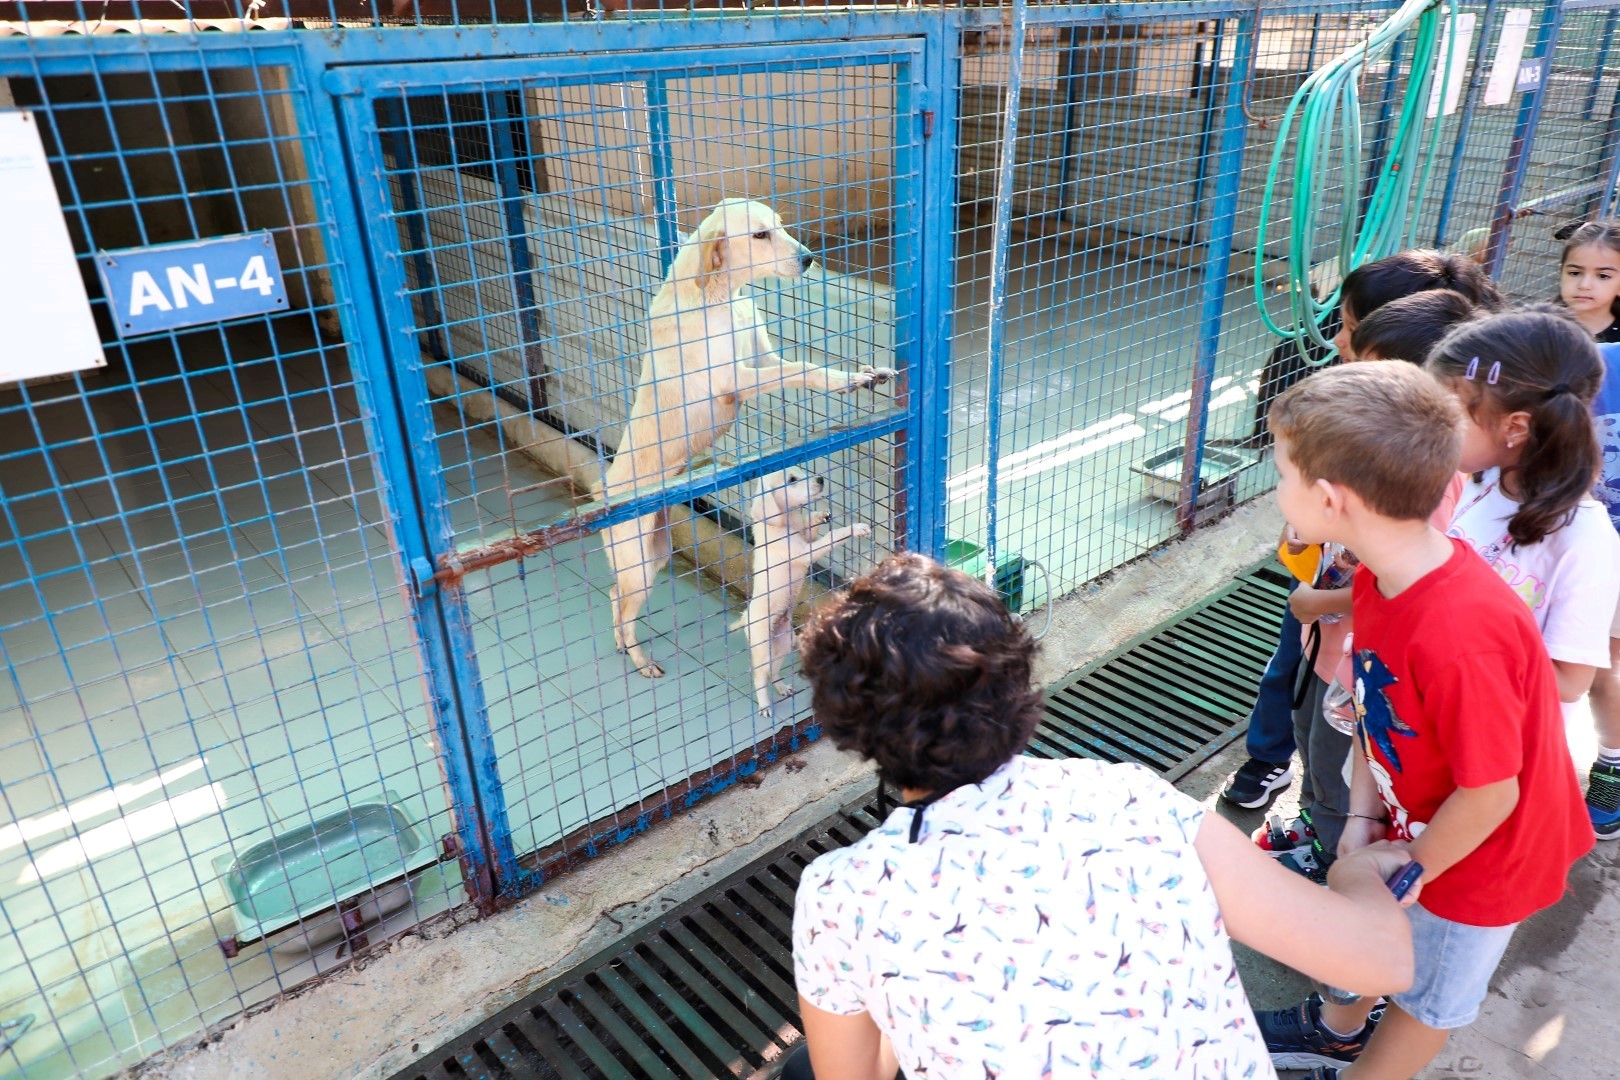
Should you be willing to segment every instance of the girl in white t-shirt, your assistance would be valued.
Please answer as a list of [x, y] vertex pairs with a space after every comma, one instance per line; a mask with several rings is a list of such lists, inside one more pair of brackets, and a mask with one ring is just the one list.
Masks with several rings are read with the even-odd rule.
[[[1426, 367], [1449, 382], [1465, 406], [1468, 418], [1461, 468], [1475, 475], [1460, 497], [1450, 534], [1467, 540], [1531, 607], [1556, 670], [1560, 695], [1565, 704], [1578, 701], [1589, 689], [1597, 670], [1609, 668], [1611, 629], [1620, 597], [1620, 539], [1603, 505], [1591, 496], [1602, 460], [1589, 409], [1605, 378], [1603, 365], [1592, 338], [1568, 312], [1551, 305], [1535, 305], [1466, 324], [1447, 336], [1431, 355]], [[1595, 823], [1602, 808], [1591, 806]]]

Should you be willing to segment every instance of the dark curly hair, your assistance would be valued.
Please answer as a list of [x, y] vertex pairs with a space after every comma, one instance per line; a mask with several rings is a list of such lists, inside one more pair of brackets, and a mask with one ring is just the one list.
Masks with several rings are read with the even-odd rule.
[[916, 554], [893, 555], [813, 613], [799, 636], [801, 664], [811, 685], [815, 715], [834, 744], [873, 761], [886, 781], [904, 788], [938, 792], [981, 781], [1025, 749], [1043, 709], [1043, 693], [1031, 684], [1034, 642], [985, 583]]

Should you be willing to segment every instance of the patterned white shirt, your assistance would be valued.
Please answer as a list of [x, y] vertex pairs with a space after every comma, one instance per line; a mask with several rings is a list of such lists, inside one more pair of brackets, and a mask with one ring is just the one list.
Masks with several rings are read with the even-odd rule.
[[1213, 892], [1193, 846], [1203, 809], [1144, 768], [1082, 760], [1044, 761], [1019, 757], [981, 783], [957, 789], [926, 808], [918, 843], [908, 841], [914, 810], [898, 807], [881, 826], [850, 847], [826, 853], [806, 868], [798, 890], [793, 932], [796, 988], [814, 1006], [843, 1016], [867, 1012], [892, 1042], [908, 1080], [1082, 1077], [1270, 1078], [1275, 1076], [1238, 976]]

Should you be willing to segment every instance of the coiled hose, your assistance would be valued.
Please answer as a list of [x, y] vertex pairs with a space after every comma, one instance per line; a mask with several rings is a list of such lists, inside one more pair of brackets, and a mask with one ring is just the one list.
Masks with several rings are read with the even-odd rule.
[[[1319, 296], [1312, 290], [1311, 259], [1324, 210], [1322, 200], [1335, 173], [1341, 178], [1337, 249], [1338, 275], [1410, 246], [1439, 146], [1440, 124], [1426, 117], [1434, 80], [1451, 72], [1451, 54], [1457, 47], [1455, 31], [1445, 34], [1447, 57], [1439, 57], [1443, 21], [1454, 16], [1437, 0], [1408, 0], [1364, 41], [1347, 50], [1310, 75], [1293, 96], [1281, 118], [1260, 208], [1256, 254], [1264, 252], [1271, 232], [1273, 202], [1280, 179], [1287, 177], [1291, 194], [1287, 246], [1288, 314], [1279, 322], [1268, 313], [1263, 258], [1255, 258], [1255, 301], [1267, 328], [1277, 336], [1294, 340], [1305, 360], [1323, 364], [1335, 355], [1320, 328], [1339, 305], [1339, 285]], [[1417, 29], [1409, 76], [1396, 127], [1364, 215], [1360, 211], [1365, 168], [1362, 158], [1362, 117], [1358, 83], [1369, 62], [1389, 57], [1398, 39], [1415, 25]], [[1329, 350], [1325, 356], [1308, 348], [1312, 344]]]

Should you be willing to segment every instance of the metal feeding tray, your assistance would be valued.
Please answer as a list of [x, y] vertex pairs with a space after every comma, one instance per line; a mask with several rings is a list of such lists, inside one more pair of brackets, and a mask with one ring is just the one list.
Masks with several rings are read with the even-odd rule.
[[[1203, 454], [1198, 483], [1197, 507], [1224, 506], [1235, 501], [1236, 477], [1241, 471], [1258, 463], [1261, 457], [1257, 452], [1228, 448], [1206, 447]], [[1177, 447], [1153, 455], [1132, 466], [1132, 471], [1142, 477], [1144, 495], [1150, 498], [1174, 504], [1179, 501], [1184, 450]]]
[[335, 907], [342, 913], [343, 932], [352, 938], [361, 925], [358, 899], [374, 892], [377, 886], [437, 859], [392, 793], [384, 793], [386, 802], [361, 804], [276, 835], [233, 858], [227, 854], [213, 860], [238, 923], [236, 936], [221, 945], [232, 956], [237, 945], [253, 942]]

